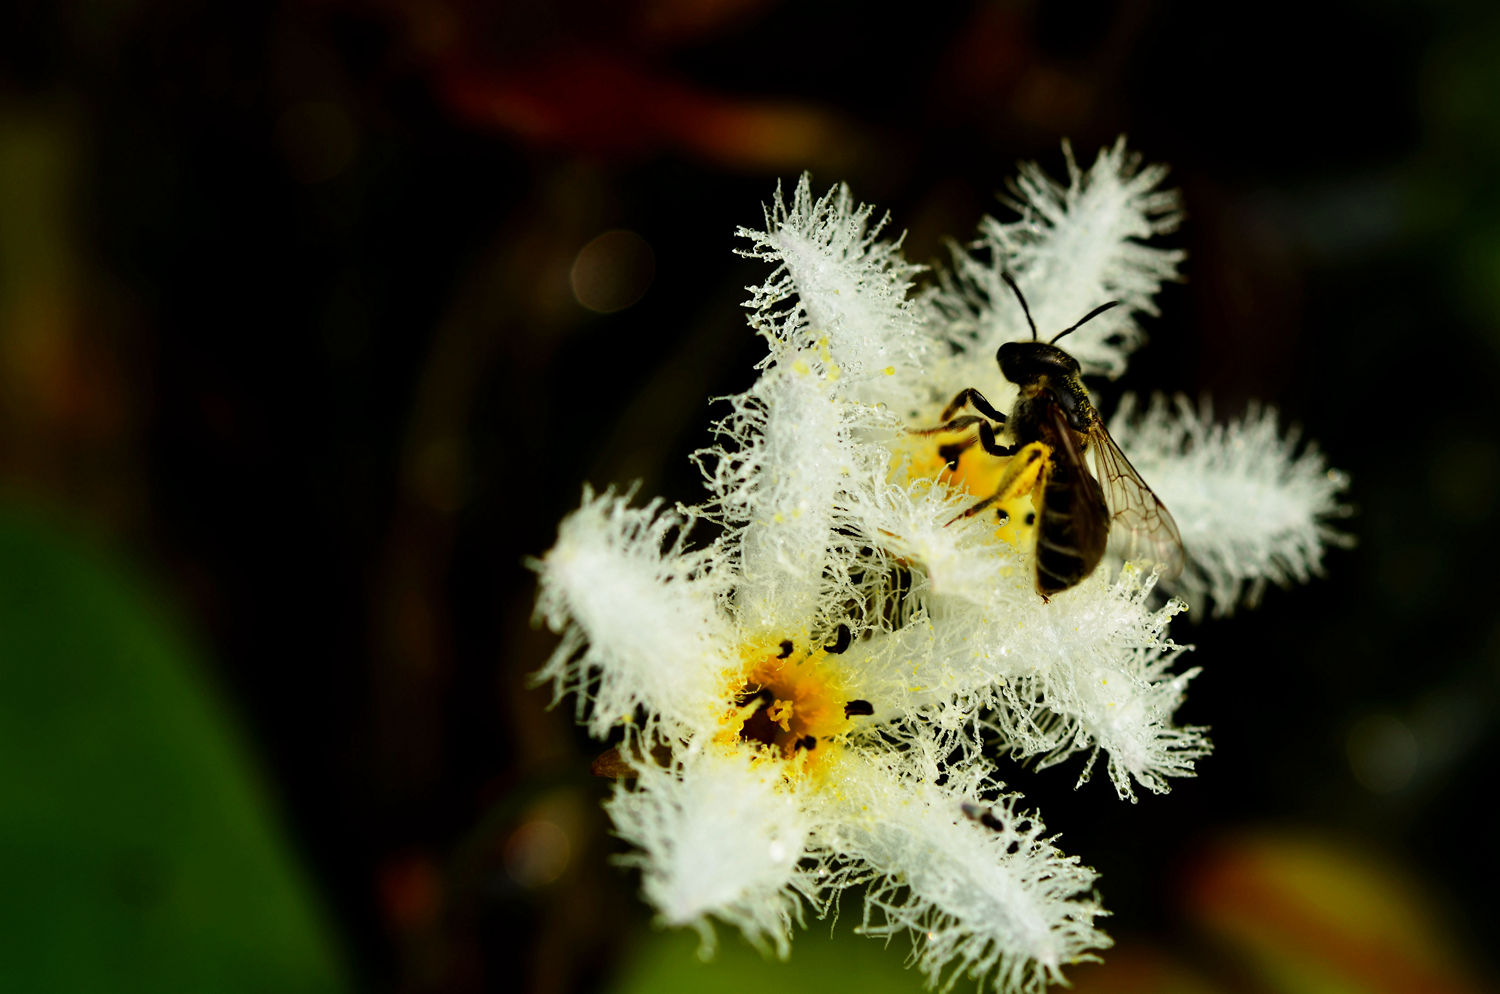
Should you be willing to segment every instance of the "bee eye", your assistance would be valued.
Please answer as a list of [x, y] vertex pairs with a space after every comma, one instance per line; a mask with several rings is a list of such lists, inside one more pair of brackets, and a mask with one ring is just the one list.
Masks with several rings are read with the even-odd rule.
[[996, 354], [996, 359], [1004, 376], [1012, 382], [1021, 383], [1034, 376], [1029, 373], [1031, 351], [1027, 346], [1032, 343], [1008, 342], [1000, 346]]

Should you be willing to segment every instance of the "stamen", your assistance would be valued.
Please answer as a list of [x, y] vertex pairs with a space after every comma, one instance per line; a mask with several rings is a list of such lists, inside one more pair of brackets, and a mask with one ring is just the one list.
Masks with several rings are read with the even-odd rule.
[[637, 770], [625, 760], [618, 747], [614, 747], [599, 755], [591, 764], [590, 771], [593, 776], [617, 779], [633, 779], [638, 776]]
[[826, 649], [813, 642], [813, 651], [798, 650], [791, 639], [761, 643], [759, 647], [747, 647], [746, 668], [736, 678], [739, 687], [731, 692], [734, 708], [725, 712], [727, 738], [759, 746], [787, 761], [802, 754], [793, 767], [796, 776], [811, 775], [836, 761], [847, 726], [847, 715], [842, 709], [848, 697], [839, 680], [835, 653], [848, 648], [854, 641], [848, 624], [839, 624], [832, 642]]
[[1004, 826], [993, 813], [992, 809], [968, 802], [963, 802], [961, 807], [965, 816], [996, 832], [1004, 832]]
[[784, 732], [789, 732], [793, 709], [793, 702], [788, 700], [778, 700], [765, 712], [770, 721], [780, 726]]
[[869, 716], [874, 714], [874, 710], [872, 704], [865, 700], [857, 699], [845, 703], [844, 712], [846, 717], [863, 716]]

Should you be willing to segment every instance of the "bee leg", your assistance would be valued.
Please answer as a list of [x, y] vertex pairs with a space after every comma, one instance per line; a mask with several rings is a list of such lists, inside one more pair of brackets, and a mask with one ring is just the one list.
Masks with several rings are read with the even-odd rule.
[[997, 443], [993, 428], [988, 422], [981, 422], [978, 431], [978, 439], [984, 451], [992, 455], [1004, 457], [1012, 456], [1017, 452], [1018, 445], [1002, 445]]
[[923, 435], [929, 435], [955, 432], [969, 427], [976, 424], [983, 426], [987, 424], [984, 418], [976, 415], [961, 415], [931, 428], [918, 428], [907, 429], [908, 434]]
[[981, 512], [1001, 498], [1001, 492], [997, 492], [981, 500], [967, 509], [963, 512], [947, 522], [945, 526], [950, 525], [958, 521], [975, 515]]
[[997, 501], [1011, 498], [1026, 488], [1034, 487], [1036, 478], [1027, 476], [1028, 472], [1037, 467], [1038, 462], [1047, 458], [1051, 450], [1044, 443], [1034, 442], [1022, 448], [1007, 465], [994, 493], [973, 505], [947, 523], [951, 525], [961, 519], [971, 517], [983, 511]]
[[958, 393], [942, 412], [941, 420], [946, 422], [959, 410], [965, 406], [971, 406], [992, 421], [1002, 425], [1006, 423], [1008, 417], [999, 411], [975, 388], [966, 388]]

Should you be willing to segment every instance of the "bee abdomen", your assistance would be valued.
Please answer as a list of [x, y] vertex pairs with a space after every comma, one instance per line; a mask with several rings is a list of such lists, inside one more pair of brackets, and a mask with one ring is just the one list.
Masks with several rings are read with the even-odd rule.
[[1064, 541], [1057, 541], [1044, 530], [1038, 533], [1036, 549], [1036, 583], [1038, 591], [1045, 596], [1070, 588], [1087, 576], [1097, 562], [1089, 563], [1084, 554], [1076, 547]]
[[1036, 539], [1036, 584], [1038, 592], [1047, 597], [1076, 585], [1094, 571], [1102, 557], [1108, 529], [1108, 513], [1097, 483], [1091, 477], [1065, 478], [1058, 475], [1044, 491]]

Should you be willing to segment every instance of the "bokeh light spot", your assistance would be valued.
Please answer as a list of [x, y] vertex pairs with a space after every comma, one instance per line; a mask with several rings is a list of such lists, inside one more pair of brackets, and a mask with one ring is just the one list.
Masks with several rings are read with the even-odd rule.
[[1408, 785], [1415, 774], [1421, 758], [1420, 746], [1416, 737], [1406, 723], [1389, 714], [1371, 714], [1360, 719], [1350, 730], [1346, 740], [1346, 750], [1353, 775], [1360, 784], [1375, 793], [1392, 793]]
[[543, 819], [532, 819], [521, 824], [506, 840], [504, 848], [504, 864], [510, 878], [523, 888], [537, 888], [552, 883], [565, 871], [570, 860], [571, 848], [567, 833], [554, 822]]
[[580, 305], [598, 313], [613, 313], [633, 305], [644, 295], [654, 276], [654, 255], [649, 244], [637, 233], [626, 230], [610, 230], [596, 237], [581, 249], [574, 260], [570, 275], [573, 292]]

